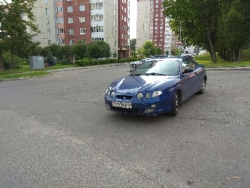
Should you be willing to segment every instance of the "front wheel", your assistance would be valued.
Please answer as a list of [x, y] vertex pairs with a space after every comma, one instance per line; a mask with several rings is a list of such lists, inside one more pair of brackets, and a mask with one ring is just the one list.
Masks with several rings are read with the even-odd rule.
[[205, 93], [206, 83], [205, 77], [202, 82], [201, 89], [201, 90], [197, 92], [200, 94], [201, 94]]
[[172, 103], [172, 108], [170, 112], [169, 111], [169, 115], [174, 116], [176, 116], [178, 113], [179, 100], [177, 92], [175, 92], [173, 96]]

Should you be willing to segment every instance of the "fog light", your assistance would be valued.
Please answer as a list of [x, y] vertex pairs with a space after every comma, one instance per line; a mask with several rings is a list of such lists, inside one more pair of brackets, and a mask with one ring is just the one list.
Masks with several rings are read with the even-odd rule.
[[154, 109], [150, 108], [148, 109], [147, 110], [146, 108], [145, 113], [150, 113], [154, 111]]
[[156, 106], [157, 105], [153, 104], [152, 103], [151, 108], [155, 108]]

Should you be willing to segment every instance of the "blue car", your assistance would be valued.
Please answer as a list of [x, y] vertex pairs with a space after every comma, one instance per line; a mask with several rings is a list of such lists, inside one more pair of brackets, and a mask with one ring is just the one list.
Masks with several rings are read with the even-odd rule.
[[116, 80], [109, 85], [104, 98], [106, 108], [108, 110], [125, 114], [144, 115], [149, 116], [158, 115], [166, 113], [173, 116], [177, 115], [180, 104], [196, 93], [204, 94], [207, 81], [206, 71], [204, 66], [187, 57], [177, 57], [175, 58], [168, 58], [149, 61], [143, 64], [134, 70], [132, 70], [128, 76]]

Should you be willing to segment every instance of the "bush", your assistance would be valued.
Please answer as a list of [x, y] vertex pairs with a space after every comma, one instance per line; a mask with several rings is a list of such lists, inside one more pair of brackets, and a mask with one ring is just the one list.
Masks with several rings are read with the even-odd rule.
[[76, 60], [75, 62], [77, 66], [88, 66], [90, 64], [90, 60], [88, 59], [84, 59], [80, 60]]
[[242, 61], [250, 61], [250, 49], [245, 49], [244, 51], [243, 49], [242, 56]]
[[63, 59], [58, 62], [63, 65], [68, 65], [72, 64], [70, 60], [68, 59]]
[[[25, 64], [26, 60], [14, 55], [13, 54], [13, 58], [12, 67], [14, 69], [21, 69], [23, 65], [24, 62]], [[11, 54], [8, 52], [4, 53], [3, 54], [4, 63], [4, 67], [6, 70], [10, 69], [11, 61]]]

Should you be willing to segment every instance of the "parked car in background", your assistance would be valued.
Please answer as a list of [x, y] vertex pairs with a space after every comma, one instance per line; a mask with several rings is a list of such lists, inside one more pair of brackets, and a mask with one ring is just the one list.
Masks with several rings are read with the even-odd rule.
[[132, 68], [136, 68], [143, 63], [144, 63], [151, 60], [151, 58], [146, 58], [138, 61], [132, 62], [130, 62], [130, 67]]
[[151, 116], [152, 115], [157, 115], [167, 113], [173, 116], [177, 115], [179, 106], [183, 102], [191, 96], [198, 92], [199, 93], [204, 93], [207, 81], [207, 77], [205, 67], [199, 64], [192, 59], [187, 57], [177, 57], [173, 58], [168, 58], [157, 60], [150, 60], [142, 64], [132, 71], [130, 75], [117, 79], [109, 85], [104, 97], [106, 109], [112, 111], [126, 114], [143, 115]]

